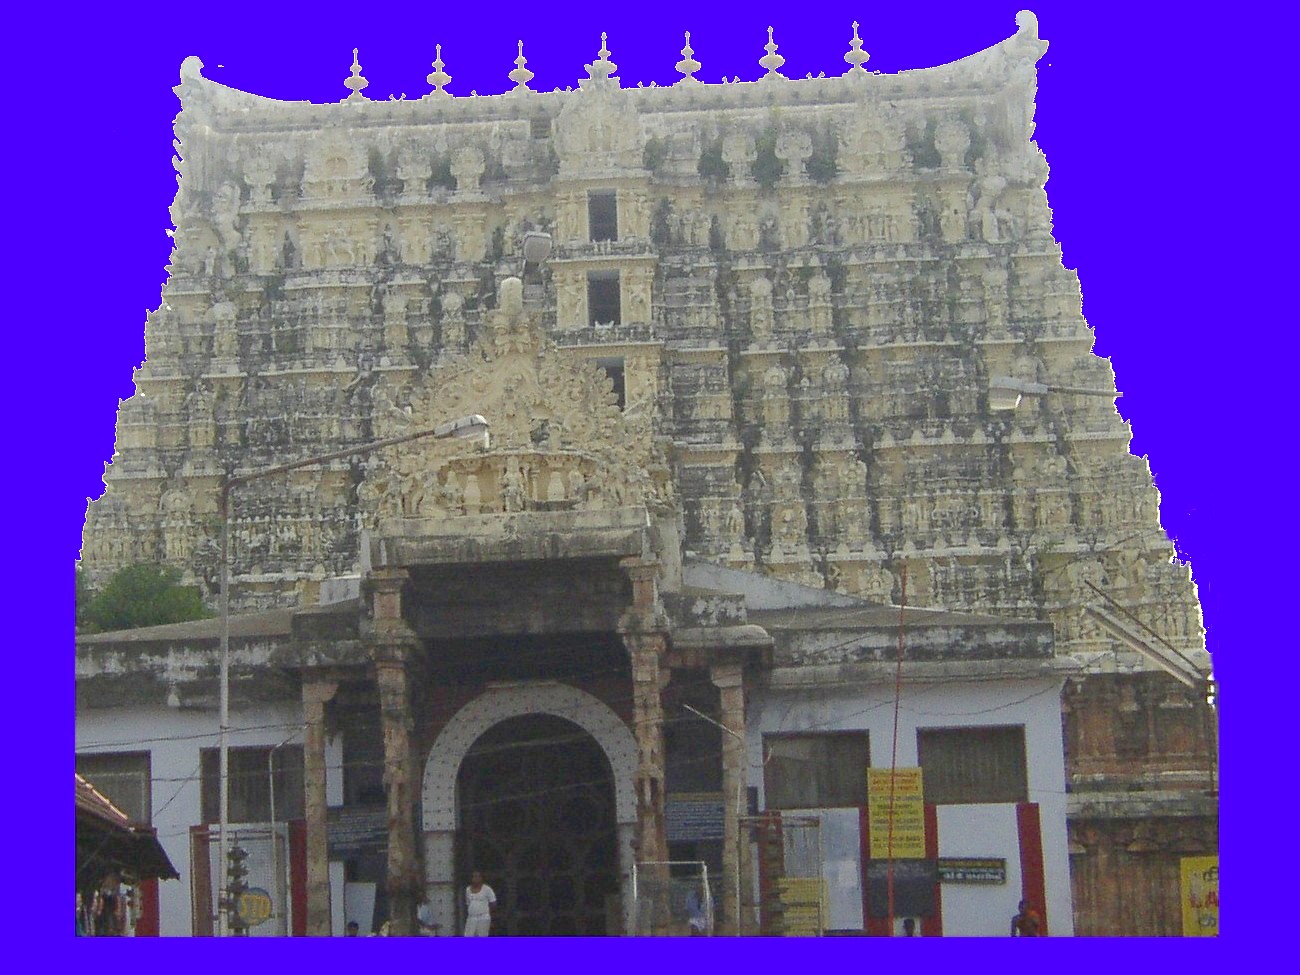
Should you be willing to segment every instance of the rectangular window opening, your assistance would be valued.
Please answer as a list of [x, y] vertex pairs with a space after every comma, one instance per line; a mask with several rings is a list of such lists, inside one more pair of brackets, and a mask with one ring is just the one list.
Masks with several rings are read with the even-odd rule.
[[617, 197], [616, 191], [594, 191], [588, 193], [589, 233], [591, 241], [614, 241], [618, 240]]
[[135, 752], [107, 753], [77, 755], [75, 761], [76, 771], [134, 823], [151, 824], [151, 785], [150, 752]]
[[857, 807], [866, 803], [866, 775], [870, 762], [869, 734], [863, 732], [833, 732], [813, 734], [765, 735], [763, 739], [765, 758], [764, 773], [765, 805], [767, 809], [811, 809]]
[[611, 381], [620, 411], [626, 409], [626, 392], [624, 359], [620, 358], [598, 358], [595, 363], [602, 368]]
[[609, 272], [588, 272], [588, 320], [590, 325], [607, 327], [621, 324], [621, 307], [619, 273], [615, 271]]
[[[238, 747], [229, 749], [229, 821], [233, 823], [262, 823], [271, 822], [272, 788], [274, 792], [275, 822], [282, 822], [303, 818], [304, 811], [303, 747], [298, 745], [277, 747], [272, 758], [272, 747]], [[220, 822], [220, 751], [214, 747], [201, 750], [201, 796], [204, 823]]]
[[918, 729], [918, 750], [926, 802], [937, 804], [1015, 803], [1028, 801], [1024, 726], [1019, 726]]

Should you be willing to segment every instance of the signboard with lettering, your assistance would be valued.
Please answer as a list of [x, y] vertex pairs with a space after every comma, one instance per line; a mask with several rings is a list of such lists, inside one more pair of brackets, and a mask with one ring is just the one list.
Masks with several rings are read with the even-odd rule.
[[720, 840], [724, 838], [724, 818], [725, 806], [723, 800], [705, 799], [668, 799], [665, 803], [665, 825], [668, 842], [694, 842]]
[[870, 859], [922, 859], [926, 856], [924, 801], [921, 767], [899, 768], [871, 768], [867, 770], [868, 810], [870, 826], [869, 855]]
[[1002, 858], [939, 858], [937, 862], [938, 879], [940, 883], [955, 884], [998, 885], [1006, 883], [1006, 860]]
[[344, 859], [381, 848], [388, 842], [387, 810], [381, 807], [376, 809], [355, 809], [333, 808], [328, 810], [327, 833], [330, 859]]
[[236, 907], [240, 919], [249, 926], [256, 926], [266, 922], [272, 915], [272, 901], [268, 892], [260, 888], [252, 888], [239, 895]]
[[[934, 915], [935, 905], [936, 861], [929, 859], [893, 860], [893, 913], [895, 917], [928, 917]], [[880, 918], [889, 917], [889, 860], [870, 860], [867, 866], [868, 900], [868, 912], [870, 916]]]
[[1183, 936], [1217, 936], [1219, 932], [1219, 895], [1218, 856], [1181, 858], [1180, 871], [1183, 929]]
[[785, 877], [777, 880], [776, 884], [783, 909], [783, 935], [795, 937], [822, 936], [825, 913], [826, 893], [824, 882], [819, 878], [797, 878]]

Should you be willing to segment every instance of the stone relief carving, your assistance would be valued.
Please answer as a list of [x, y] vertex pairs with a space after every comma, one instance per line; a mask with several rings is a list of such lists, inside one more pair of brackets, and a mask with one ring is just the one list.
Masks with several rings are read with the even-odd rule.
[[394, 436], [416, 424], [430, 426], [462, 414], [480, 413], [490, 418], [492, 443], [489, 450], [461, 441], [414, 441], [391, 465], [393, 473], [369, 478], [364, 505], [378, 519], [397, 517], [443, 519], [463, 514], [512, 513], [531, 510], [604, 508], [643, 504], [675, 506], [672, 473], [646, 415], [626, 416], [619, 410], [603, 370], [554, 347], [523, 314], [521, 282], [508, 278], [501, 286], [497, 309], [488, 316], [486, 332], [477, 350], [433, 372], [409, 391], [409, 414], [404, 408], [375, 416], [376, 435]]

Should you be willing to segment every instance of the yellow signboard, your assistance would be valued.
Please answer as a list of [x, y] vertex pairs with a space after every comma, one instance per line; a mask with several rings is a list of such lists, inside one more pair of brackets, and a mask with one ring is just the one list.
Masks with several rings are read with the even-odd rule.
[[870, 828], [869, 855], [871, 859], [925, 859], [925, 827], [922, 771], [920, 767], [868, 769], [868, 808]]
[[819, 878], [799, 878], [783, 877], [776, 882], [783, 908], [783, 935], [794, 937], [822, 936], [826, 894], [825, 883]]
[[242, 893], [239, 897], [237, 904], [237, 911], [240, 918], [250, 926], [256, 926], [262, 924], [270, 918], [272, 913], [272, 902], [270, 896], [265, 890], [258, 888], [252, 888]]
[[1183, 936], [1217, 936], [1219, 932], [1219, 897], [1218, 856], [1181, 858], [1180, 869]]

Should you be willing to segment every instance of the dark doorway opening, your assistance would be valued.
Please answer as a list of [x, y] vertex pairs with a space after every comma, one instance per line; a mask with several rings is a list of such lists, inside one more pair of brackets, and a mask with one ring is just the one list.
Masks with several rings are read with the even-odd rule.
[[547, 714], [506, 719], [484, 734], [467, 753], [457, 777], [460, 826], [457, 836], [457, 876], [460, 901], [471, 870], [480, 870], [498, 897], [492, 935], [603, 935], [611, 932], [610, 919], [621, 916], [613, 777], [609, 762], [597, 742], [576, 724]]

